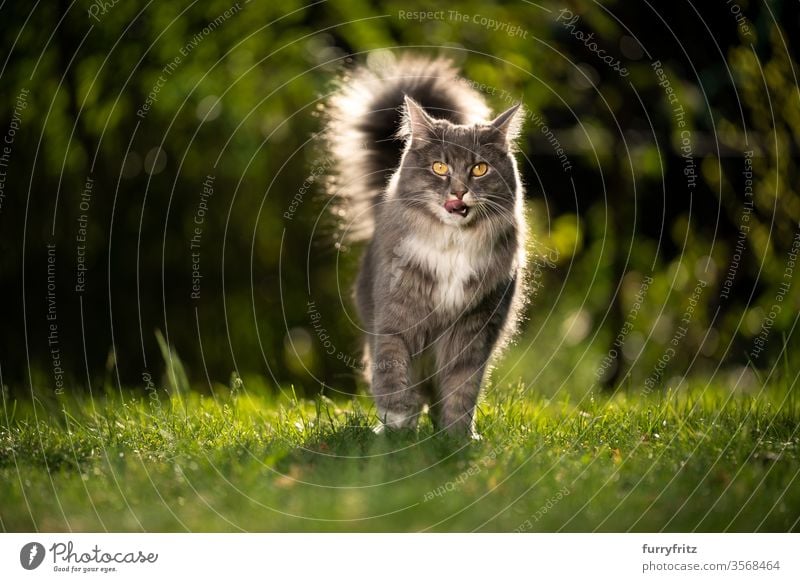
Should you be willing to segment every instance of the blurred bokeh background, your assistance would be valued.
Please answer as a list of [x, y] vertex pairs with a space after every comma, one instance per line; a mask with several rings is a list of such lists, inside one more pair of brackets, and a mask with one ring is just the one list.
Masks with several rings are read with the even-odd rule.
[[0, 143], [0, 382], [14, 395], [131, 389], [143, 392], [187, 388], [203, 391], [243, 381], [304, 394], [348, 394], [360, 389], [359, 334], [349, 297], [359, 249], [340, 248], [322, 187], [328, 160], [319, 140], [321, 104], [337, 78], [357, 63], [378, 67], [401, 52], [448, 56], [484, 93], [495, 111], [521, 99], [530, 111], [521, 148], [532, 234], [530, 304], [521, 333], [494, 375], [494, 382], [525, 382], [548, 394], [620, 388], [649, 391], [678, 386], [687, 375], [727, 382], [732, 390], [750, 390], [776, 365], [791, 366], [800, 294], [795, 263], [800, 215], [798, 51], [799, 12], [797, 2], [516, 2], [464, 1], [443, 9], [421, 1], [210, 1], [190, 3], [58, 2], [3, 4]]

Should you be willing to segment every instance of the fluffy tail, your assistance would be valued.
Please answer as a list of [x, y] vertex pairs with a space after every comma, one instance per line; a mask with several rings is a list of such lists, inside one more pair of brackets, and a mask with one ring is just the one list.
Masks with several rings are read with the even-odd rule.
[[373, 208], [379, 200], [391, 175], [399, 164], [404, 143], [398, 135], [403, 115], [404, 94], [421, 104], [432, 117], [445, 119], [458, 124], [467, 124], [489, 119], [490, 112], [482, 96], [460, 77], [452, 62], [443, 58], [432, 59], [404, 56], [396, 60], [388, 53], [389, 62], [383, 59], [379, 70], [361, 66], [340, 80], [336, 89], [326, 104], [326, 138], [328, 151], [333, 158], [333, 172], [328, 184], [328, 193], [334, 197], [333, 207], [343, 229], [342, 238], [350, 243], [370, 238], [374, 227]]

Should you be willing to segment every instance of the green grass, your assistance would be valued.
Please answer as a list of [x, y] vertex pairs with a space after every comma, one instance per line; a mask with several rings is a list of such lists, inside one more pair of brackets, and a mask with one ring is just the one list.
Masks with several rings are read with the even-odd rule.
[[786, 389], [772, 388], [753, 396], [731, 394], [724, 389], [697, 386], [685, 392], [649, 397], [587, 398], [580, 402], [548, 401], [521, 386], [489, 388], [477, 422], [484, 440], [460, 444], [435, 436], [426, 421], [416, 435], [374, 435], [371, 403], [366, 398], [343, 402], [300, 400], [251, 391], [236, 391], [203, 397], [196, 395], [155, 404], [146, 398], [121, 401], [119, 397], [45, 405], [6, 401], [0, 428], [0, 516], [3, 530], [259, 531], [579, 531], [797, 531], [800, 514], [800, 460], [798, 452], [800, 404]]

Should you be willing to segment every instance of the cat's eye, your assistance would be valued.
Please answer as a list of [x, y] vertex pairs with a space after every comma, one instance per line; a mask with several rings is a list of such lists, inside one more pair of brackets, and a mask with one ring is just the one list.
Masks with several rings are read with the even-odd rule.
[[437, 161], [432, 164], [432, 169], [434, 173], [441, 176], [446, 175], [449, 169], [446, 163]]
[[471, 172], [472, 176], [476, 177], [480, 177], [485, 175], [488, 171], [489, 167], [487, 163], [481, 162], [476, 164], [472, 167]]

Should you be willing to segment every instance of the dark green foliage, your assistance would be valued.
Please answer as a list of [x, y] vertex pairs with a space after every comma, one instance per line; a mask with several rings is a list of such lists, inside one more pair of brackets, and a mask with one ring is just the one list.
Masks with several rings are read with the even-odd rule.
[[[792, 349], [800, 293], [791, 276], [776, 317], [769, 316], [786, 276], [800, 213], [797, 160], [800, 111], [797, 88], [795, 4], [742, 2], [740, 19], [728, 3], [570, 3], [466, 2], [419, 22], [406, 15], [431, 6], [419, 1], [289, 3], [211, 1], [192, 4], [118, 2], [106, 10], [61, 2], [29, 4], [4, 4], [1, 133], [19, 121], [5, 178], [0, 220], [4, 290], [0, 347], [3, 380], [17, 394], [50, 394], [56, 389], [48, 304], [48, 244], [53, 244], [58, 363], [70, 391], [125, 386], [174, 386], [174, 371], [165, 366], [154, 333], [159, 328], [194, 386], [207, 392], [232, 372], [263, 374], [274, 387], [295, 383], [301, 393], [352, 394], [358, 377], [359, 341], [349, 296], [355, 253], [335, 248], [335, 227], [326, 216], [320, 187], [327, 160], [315, 133], [321, 129], [316, 107], [348, 64], [344, 57], [378, 66], [389, 48], [443, 54], [457, 61], [498, 111], [521, 99], [530, 112], [521, 150], [538, 255], [556, 259], [540, 270], [525, 332], [503, 369], [546, 390], [555, 385], [643, 385], [669, 346], [699, 278], [708, 283], [657, 387], [689, 373], [735, 375], [748, 361], [767, 370], [785, 343]], [[745, 151], [752, 151], [753, 193], [747, 235], [739, 240], [745, 207]], [[654, 278], [635, 320], [629, 316], [643, 278]], [[597, 374], [622, 329], [625, 347]], [[681, 158], [684, 132], [689, 131], [692, 159]], [[620, 63], [607, 66], [594, 50], [600, 47]], [[753, 349], [768, 322], [764, 352]]]

